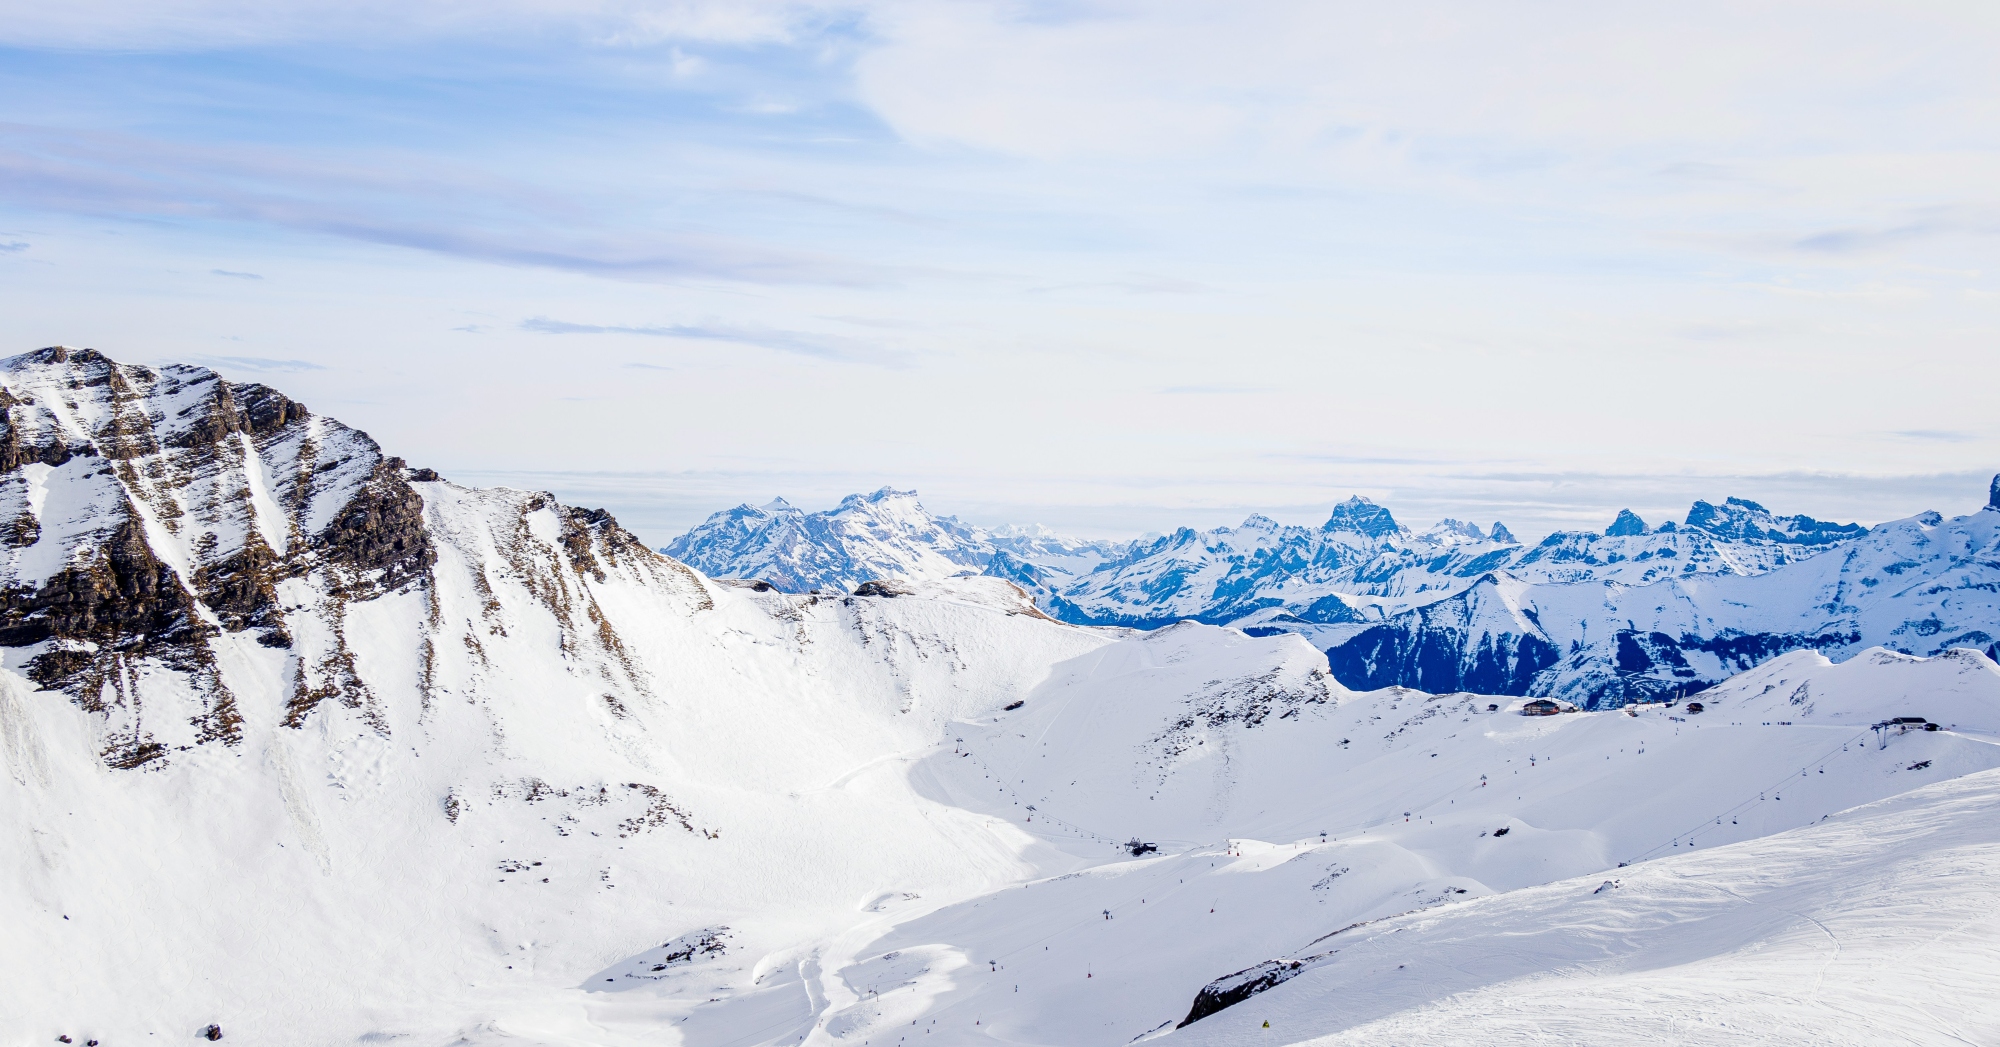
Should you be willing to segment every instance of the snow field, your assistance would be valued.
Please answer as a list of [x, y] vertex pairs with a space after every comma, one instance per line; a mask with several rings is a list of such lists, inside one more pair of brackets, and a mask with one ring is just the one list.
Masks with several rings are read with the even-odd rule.
[[[1648, 993], [1680, 993], [1676, 1021], [1752, 1021], [1812, 967], [1853, 984], [1883, 964], [1963, 963], [1941, 986], [1990, 987], [1996, 970], [1958, 929], [1909, 913], [1905, 895], [1946, 914], [1973, 912], [1991, 882], [1979, 823], [2000, 759], [2000, 670], [1977, 654], [1783, 658], [1704, 697], [1711, 708], [1521, 717], [1518, 699], [1341, 689], [1303, 639], [1188, 625], [1142, 634], [1050, 623], [998, 579], [950, 579], [895, 598], [811, 598], [721, 586], [656, 555], [583, 534], [546, 495], [417, 483], [438, 556], [432, 583], [361, 603], [335, 601], [315, 576], [283, 581], [290, 651], [225, 632], [212, 649], [244, 718], [242, 743], [193, 745], [142, 771], [110, 771], [99, 756], [112, 722], [0, 672], [0, 940], [0, 1037], [174, 1042], [213, 1020], [249, 1043], [659, 1044], [1125, 1043], [1139, 1036], [1227, 1039], [1239, 1020], [1272, 1020], [1277, 1043], [1334, 1033], [1409, 1042], [1428, 1015], [1520, 1037], [1494, 993], [1525, 994], [1582, 1030]], [[1381, 951], [1370, 964], [1333, 963], [1175, 1032], [1203, 985], [1274, 957], [1312, 957], [1332, 947]], [[167, 740], [199, 702], [171, 671], [139, 664], [134, 715]], [[1413, 964], [1398, 948], [1434, 927], [1462, 942], [1465, 976], [1327, 983]], [[1881, 920], [1848, 928], [1859, 967], [1830, 967], [1790, 912], [1833, 926], [1846, 917], [1784, 885], [1795, 880]], [[336, 678], [344, 651], [356, 683], [287, 726], [296, 673]], [[1892, 715], [1925, 715], [1954, 729], [1877, 739], [1868, 725]], [[1929, 828], [1884, 851], [1888, 813]], [[1979, 1032], [1983, 1004], [1931, 1009]], [[1522, 952], [1523, 927], [1573, 928]], [[1535, 982], [1591, 965], [1572, 987]], [[1666, 974], [1637, 984], [1639, 954]]]
[[[1786, 691], [1715, 696], [1707, 714], [1666, 709], [1522, 718], [1518, 701], [1389, 691], [1297, 703], [1294, 717], [1274, 712], [1255, 726], [1230, 718], [1163, 746], [1159, 738], [1191, 708], [1213, 708], [1202, 677], [1311, 655], [1295, 638], [1251, 639], [1225, 630], [1186, 626], [1097, 650], [1057, 669], [1017, 714], [956, 728], [955, 752], [940, 751], [918, 768], [923, 791], [955, 806], [1001, 814], [1090, 865], [941, 910], [899, 927], [840, 977], [866, 999], [816, 1026], [807, 1041], [874, 1042], [920, 995], [945, 1042], [1114, 1043], [1173, 1028], [1208, 981], [1271, 958], [1309, 954], [1315, 941], [1346, 926], [1470, 901], [1582, 874], [1622, 875], [1620, 861], [1706, 850], [1816, 823], [1854, 805], [2000, 765], [2000, 749], [1975, 734], [1894, 735], [1882, 749], [1865, 725], [1923, 703], [1982, 728], [2000, 722], [2000, 671], [1977, 655], [1923, 660], [1885, 653], [1836, 666], [1802, 657], [1774, 668]], [[895, 964], [919, 947], [955, 958], [950, 986], [899, 980]], [[1828, 696], [1813, 725], [1765, 726], [1806, 678]], [[1110, 845], [1135, 836], [1169, 852], [1132, 859]]]

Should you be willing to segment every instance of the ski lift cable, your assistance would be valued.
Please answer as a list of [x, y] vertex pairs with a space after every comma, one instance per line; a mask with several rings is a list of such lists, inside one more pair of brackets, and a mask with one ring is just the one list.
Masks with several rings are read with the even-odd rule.
[[1696, 832], [1722, 817], [1738, 814], [1765, 802], [1765, 795], [1777, 792], [1783, 785], [1809, 768], [1823, 763], [1834, 755], [1867, 736], [1869, 730], [1864, 730], [1858, 734], [1834, 747], [1819, 757], [1793, 769], [1775, 783], [1759, 791], [1759, 797], [1755, 800], [1745, 800], [1714, 815], [1704, 816], [1703, 820], [1695, 826], [1671, 838], [1669, 843], [1660, 844], [1629, 859], [1624, 864], [1631, 864], [1646, 860], [1677, 845], [1680, 839], [1692, 837]]
[[[1044, 809], [1036, 809], [1036, 816], [1060, 824], [1088, 837], [1113, 846], [1122, 846], [1123, 841], [1057, 816]], [[1393, 821], [1393, 816], [1382, 816], [1356, 820], [1328, 830], [1328, 835], [1337, 836], [1373, 828]], [[1466, 791], [1457, 783], [1444, 786], [1432, 796], [1420, 803], [1411, 805], [1410, 810], [1425, 810], [1434, 808]], [[997, 777], [996, 769], [978, 754], [968, 749], [963, 755], [972, 759], [982, 770], [1001, 784], [1001, 788], [1015, 797], [1021, 794], [1005, 783], [1006, 779]], [[1165, 840], [1170, 843], [1184, 845], [1189, 849], [1211, 845], [1211, 841]]]
[[[1060, 927], [1041, 938], [1035, 939], [1007, 952], [995, 954], [997, 959], [1006, 959], [1032, 948], [1033, 945], [1042, 944], [1061, 934], [1101, 921], [1085, 918]], [[1188, 885], [1183, 881], [1170, 888], [1164, 893], [1158, 896], [1163, 902], [1177, 894]], [[1129, 902], [1107, 906], [1103, 911], [1114, 915], [1119, 909], [1130, 909]]]

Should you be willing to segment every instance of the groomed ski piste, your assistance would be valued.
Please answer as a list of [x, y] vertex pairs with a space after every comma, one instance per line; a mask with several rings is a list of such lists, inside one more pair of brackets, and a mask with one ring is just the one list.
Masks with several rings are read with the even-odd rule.
[[[1811, 651], [1782, 656], [1678, 705], [1523, 716], [1524, 698], [1342, 689], [1306, 640], [1187, 623], [1146, 633], [1060, 624], [994, 577], [873, 587], [873, 595], [790, 595], [712, 581], [542, 493], [467, 488], [378, 457], [364, 435], [282, 416], [271, 430], [235, 435], [209, 489], [164, 482], [176, 443], [136, 447], [113, 473], [83, 464], [34, 475], [15, 563], [79, 563], [97, 539], [49, 514], [68, 497], [51, 483], [91, 483], [96, 514], [134, 513], [161, 560], [202, 572], [204, 512], [301, 549], [311, 537], [285, 455], [325, 432], [347, 441], [337, 469], [414, 491], [427, 558], [393, 586], [306, 561], [273, 582], [272, 618], [235, 625], [192, 594], [200, 656], [108, 652], [58, 638], [5, 650], [0, 715], [0, 1043], [178, 1044], [216, 1024], [228, 1041], [258, 1044], [687, 1045], [1563, 1042], [1985, 1043], [2000, 1039], [1993, 905], [2000, 886], [2000, 667], [1973, 650], [1920, 659], [1875, 648], [1835, 665]], [[51, 650], [115, 666], [96, 694], [37, 688]]]

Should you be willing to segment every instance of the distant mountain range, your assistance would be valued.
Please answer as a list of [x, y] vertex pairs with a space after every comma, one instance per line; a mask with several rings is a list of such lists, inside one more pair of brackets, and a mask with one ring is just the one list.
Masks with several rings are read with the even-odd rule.
[[1043, 528], [1015, 528], [991, 531], [926, 511], [913, 492], [885, 487], [870, 494], [848, 495], [835, 509], [808, 514], [780, 498], [760, 507], [745, 504], [717, 513], [661, 550], [711, 577], [757, 579], [788, 592], [849, 591], [862, 582], [877, 579], [935, 580], [965, 573], [982, 574], [998, 555], [1010, 563], [1031, 563], [1058, 576], [1084, 574], [1124, 549], [1116, 543], [1069, 540]]
[[891, 490], [850, 496], [830, 512], [805, 513], [783, 501], [722, 511], [662, 550], [712, 576], [755, 578], [789, 591], [846, 591], [870, 579], [927, 580], [977, 572], [1021, 585], [1049, 615], [1071, 623], [1152, 629], [1188, 619], [1258, 634], [1298, 633], [1326, 651], [1337, 679], [1349, 687], [1409, 686], [1430, 691], [1554, 695], [1593, 708], [1696, 691], [1785, 651], [1811, 648], [1837, 658], [1875, 644], [1922, 656], [1965, 645], [2000, 655], [2000, 477], [1987, 511], [1948, 520], [1931, 512], [1871, 528], [1776, 514], [1745, 498], [1695, 502], [1684, 520], [1652, 527], [1628, 509], [1603, 532], [1564, 531], [1525, 546], [1497, 521], [1490, 529], [1452, 519], [1416, 533], [1364, 497], [1346, 499], [1319, 528], [1283, 524], [1255, 514], [1237, 528], [1189, 529], [1124, 544], [1075, 541], [1038, 528], [991, 531], [925, 511], [914, 492]]

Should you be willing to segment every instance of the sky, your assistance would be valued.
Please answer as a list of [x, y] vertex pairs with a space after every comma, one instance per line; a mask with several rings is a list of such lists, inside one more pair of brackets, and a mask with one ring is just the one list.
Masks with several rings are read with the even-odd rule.
[[1605, 525], [1625, 506], [1654, 523], [1731, 495], [1843, 522], [1976, 509], [2000, 463], [1994, 389], [2000, 366], [2000, 8], [1988, 3], [1738, 3], [954, 2], [238, 2], [227, 0], [0, 2], [0, 353], [68, 343], [139, 363], [192, 362], [273, 386], [459, 482], [530, 487], [612, 512], [655, 546], [723, 507], [780, 496], [809, 509], [885, 485], [918, 490], [929, 509], [983, 524], [1038, 523], [1092, 538], [1238, 523], [1251, 511], [1305, 524], [1353, 493], [1389, 505], [1405, 523], [1503, 520], [1520, 536]]

